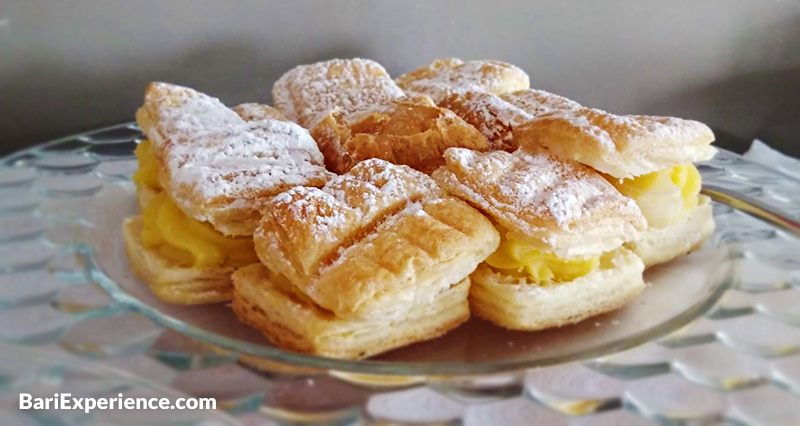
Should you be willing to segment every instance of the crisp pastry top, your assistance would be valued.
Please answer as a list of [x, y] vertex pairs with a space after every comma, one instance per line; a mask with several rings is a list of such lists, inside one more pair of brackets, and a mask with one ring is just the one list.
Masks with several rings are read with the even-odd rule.
[[432, 176], [445, 190], [469, 202], [508, 230], [509, 237], [564, 257], [597, 254], [616, 248], [625, 241], [634, 238], [637, 231], [646, 229], [646, 222], [634, 201], [622, 196], [612, 185], [591, 169], [576, 163], [559, 161], [545, 153], [529, 153], [520, 149], [512, 153], [501, 151], [482, 153], [460, 148], [452, 148], [445, 151], [446, 166], [439, 169]]
[[[146, 90], [144, 104], [137, 112], [137, 121], [152, 144], [158, 163], [158, 175], [162, 187], [185, 213], [195, 219], [209, 222], [219, 231], [227, 235], [249, 235], [253, 229], [242, 229], [241, 223], [235, 224], [232, 218], [244, 220], [257, 216], [266, 197], [274, 195], [296, 185], [323, 185], [331, 175], [323, 168], [323, 158], [315, 142], [307, 131], [294, 123], [274, 119], [275, 113], [269, 107], [239, 106], [238, 113], [227, 108], [218, 100], [188, 88], [162, 83], [151, 83]], [[264, 117], [254, 121], [247, 121], [238, 114], [248, 118]]]
[[256, 103], [246, 103], [235, 106], [233, 109], [240, 117], [246, 121], [256, 121], [272, 119], [283, 121], [290, 121], [278, 110], [270, 106]]
[[514, 139], [520, 147], [542, 146], [559, 158], [577, 161], [617, 178], [629, 178], [689, 163], [710, 159], [717, 151], [710, 145], [714, 138], [713, 132], [703, 123], [678, 118], [636, 115], [615, 115], [598, 109], [586, 108], [575, 102], [547, 92], [530, 90], [504, 96], [504, 98], [535, 116], [533, 120], [517, 127], [514, 132]]
[[528, 75], [517, 67], [501, 61], [489, 60], [463, 61], [454, 57], [437, 60], [426, 66], [402, 75], [396, 79], [397, 84], [405, 91], [429, 95], [437, 104], [450, 94], [471, 91], [484, 92], [499, 94], [511, 92], [528, 88], [530, 84]]
[[507, 93], [500, 95], [502, 99], [534, 116], [538, 116], [549, 112], [574, 110], [582, 108], [580, 104], [565, 97], [541, 90], [533, 89], [527, 89]]
[[490, 150], [514, 151], [517, 147], [512, 138], [512, 130], [517, 126], [533, 118], [531, 114], [496, 95], [486, 92], [469, 91], [462, 93], [456, 93], [448, 95], [438, 105], [450, 110], [477, 129], [486, 137]]
[[272, 91], [274, 104], [285, 116], [306, 128], [311, 129], [324, 117], [332, 111], [339, 110], [346, 114], [360, 111], [405, 96], [403, 90], [399, 88], [381, 65], [371, 60], [358, 59], [338, 59], [306, 65], [298, 66], [287, 72], [274, 84]]
[[340, 111], [331, 112], [311, 131], [325, 157], [327, 168], [337, 173], [345, 173], [357, 163], [368, 158], [380, 158], [395, 164], [407, 165], [428, 175], [443, 164], [442, 152], [450, 146], [466, 147], [482, 151], [488, 148], [486, 139], [475, 129], [450, 110], [436, 106], [427, 96], [416, 96], [412, 95], [347, 115]]
[[381, 159], [368, 159], [356, 165], [347, 174], [335, 177], [322, 188], [296, 187], [273, 198], [264, 210], [265, 214], [254, 236], [257, 254], [265, 266], [286, 279], [305, 298], [341, 317], [370, 317], [391, 309], [386, 306], [397, 304], [399, 295], [413, 295], [422, 275], [435, 265], [452, 260], [468, 250], [489, 245], [487, 253], [495, 249], [499, 240], [496, 231], [485, 217], [464, 202], [446, 195], [431, 178], [408, 167], [395, 165]]

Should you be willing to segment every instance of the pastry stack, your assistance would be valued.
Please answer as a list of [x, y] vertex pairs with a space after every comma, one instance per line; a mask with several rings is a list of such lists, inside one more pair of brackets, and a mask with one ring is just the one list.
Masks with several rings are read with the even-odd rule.
[[672, 259], [699, 247], [715, 229], [708, 198], [699, 195], [700, 177], [692, 163], [713, 157], [713, 133], [702, 123], [670, 117], [613, 115], [531, 87], [526, 73], [505, 62], [443, 59], [394, 79], [376, 62], [362, 59], [336, 60], [299, 66], [287, 72], [273, 87], [274, 106], [247, 104], [230, 109], [215, 99], [186, 88], [162, 83], [150, 84], [137, 118], [148, 139], [136, 148], [141, 168], [134, 177], [141, 214], [125, 221], [124, 237], [132, 268], [164, 301], [187, 304], [230, 301], [234, 314], [282, 348], [324, 356], [357, 359], [442, 335], [466, 321], [471, 313], [505, 328], [531, 331], [570, 324], [624, 306], [644, 289], [643, 269]]

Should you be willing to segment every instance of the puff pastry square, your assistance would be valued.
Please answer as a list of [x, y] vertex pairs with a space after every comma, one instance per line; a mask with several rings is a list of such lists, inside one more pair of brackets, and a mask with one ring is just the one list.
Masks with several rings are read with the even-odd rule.
[[[261, 279], [253, 279], [254, 271], [234, 275], [235, 295], [233, 307], [242, 320], [259, 328], [277, 344], [285, 344], [290, 335], [296, 342], [290, 345], [300, 350], [333, 356], [363, 356], [438, 335], [467, 319], [466, 290], [459, 290], [469, 275], [499, 244], [499, 235], [487, 218], [464, 202], [447, 196], [428, 175], [375, 158], [357, 163], [347, 174], [334, 178], [321, 188], [298, 187], [278, 195], [266, 206], [264, 217], [254, 236], [257, 253], [267, 272], [259, 272]], [[354, 343], [355, 351], [341, 349], [343, 335], [330, 341], [325, 336], [344, 323], [373, 330], [385, 326], [389, 335], [373, 352]], [[276, 311], [286, 307], [269, 307], [259, 293], [276, 301], [289, 298], [327, 319], [316, 328], [306, 330], [305, 325], [289, 321]], [[397, 326], [405, 319], [418, 324], [418, 333], [406, 335], [407, 331]], [[452, 302], [453, 294], [463, 295], [460, 304]], [[276, 329], [285, 329], [282, 335], [276, 335]], [[440, 306], [452, 306], [443, 313]], [[262, 312], [254, 311], [252, 306], [259, 306]]]
[[373, 61], [358, 59], [330, 61], [296, 67], [280, 78], [273, 88], [273, 96], [276, 106], [288, 117], [310, 130], [324, 155], [327, 169], [340, 174], [345, 173], [360, 161], [371, 158], [379, 158], [429, 173], [443, 164], [442, 155], [444, 149], [455, 146], [483, 150], [487, 149], [486, 140], [479, 132], [450, 111], [438, 107], [426, 96], [408, 96], [398, 87], [381, 66]]
[[525, 242], [543, 251], [552, 252], [561, 257], [568, 257], [598, 254], [619, 247], [623, 242], [633, 239], [638, 231], [645, 229], [646, 223], [635, 203], [622, 195], [609, 183], [594, 171], [575, 162], [561, 162], [546, 153], [529, 153], [520, 149], [512, 153], [501, 151], [482, 153], [453, 147], [445, 152], [446, 165], [431, 176], [447, 191], [469, 202], [508, 230], [509, 237]]
[[703, 123], [679, 118], [638, 115], [616, 115], [601, 110], [584, 107], [574, 101], [543, 91], [528, 90], [505, 95], [503, 98], [535, 116], [536, 118], [514, 129], [514, 139], [519, 147], [544, 147], [560, 159], [577, 161], [616, 178], [629, 178], [684, 164], [711, 159], [717, 150], [709, 145], [714, 139], [713, 132]]
[[307, 131], [291, 122], [269, 118], [269, 114], [257, 121], [248, 121], [216, 99], [190, 89], [164, 83], [151, 83], [146, 90], [144, 104], [137, 112], [137, 121], [152, 144], [159, 164], [159, 179], [163, 188], [183, 211], [196, 220], [208, 222], [225, 235], [249, 235], [253, 233], [264, 199], [297, 185], [321, 186], [331, 175], [323, 168], [323, 158], [315, 142]]

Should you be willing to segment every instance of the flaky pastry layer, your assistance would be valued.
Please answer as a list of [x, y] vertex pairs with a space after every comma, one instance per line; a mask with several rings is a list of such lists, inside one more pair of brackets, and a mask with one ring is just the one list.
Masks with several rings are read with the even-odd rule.
[[311, 130], [324, 156], [328, 169], [340, 174], [345, 173], [357, 163], [369, 158], [379, 158], [397, 164], [405, 165], [428, 174], [443, 164], [443, 151], [450, 147], [464, 147], [483, 151], [488, 148], [486, 140], [478, 131], [449, 110], [435, 106], [428, 97], [406, 97], [381, 105], [375, 105], [365, 110], [347, 115], [340, 110], [329, 113]]
[[715, 228], [711, 203], [707, 196], [699, 195], [699, 201], [698, 206], [691, 210], [686, 218], [675, 224], [662, 228], [651, 227], [646, 231], [639, 234], [636, 239], [625, 244], [642, 259], [647, 267], [670, 261], [675, 258], [688, 253], [698, 248], [712, 235]]
[[486, 92], [468, 91], [461, 93], [453, 93], [443, 98], [437, 105], [452, 111], [466, 122], [476, 128], [486, 137], [490, 150], [498, 150], [513, 151], [518, 148], [512, 137], [512, 131], [519, 125], [533, 118], [532, 115], [496, 95]]
[[331, 175], [323, 168], [323, 158], [315, 142], [307, 131], [291, 122], [271, 118], [273, 114], [265, 107], [257, 113], [254, 106], [239, 108], [245, 114], [262, 114], [264, 119], [247, 121], [216, 99], [187, 88], [163, 83], [151, 83], [146, 90], [144, 104], [137, 112], [137, 120], [143, 131], [151, 141], [158, 161], [158, 175], [162, 187], [185, 213], [196, 220], [208, 222], [225, 235], [250, 235], [253, 231], [265, 199], [289, 188], [299, 185], [321, 186]]
[[454, 58], [446, 58], [437, 60], [428, 65], [400, 76], [396, 80], [397, 84], [405, 91], [430, 96], [437, 104], [449, 95], [468, 91], [501, 94], [529, 88], [530, 83], [528, 75], [517, 67], [501, 61], [487, 60], [464, 61]]
[[234, 289], [232, 308], [241, 321], [259, 330], [271, 341], [282, 348], [336, 358], [360, 359], [413, 343], [438, 337], [469, 319], [467, 296], [469, 287], [469, 278], [444, 288], [435, 295], [429, 303], [409, 306], [409, 310], [399, 317], [387, 316], [363, 320], [339, 318], [328, 311], [298, 298], [272, 282], [267, 268], [260, 264], [253, 264], [237, 270], [233, 275]]
[[373, 60], [357, 59], [339, 59], [298, 66], [287, 72], [274, 84], [272, 91], [274, 106], [291, 120], [310, 130], [314, 128], [319, 121], [332, 112], [338, 111], [346, 115], [364, 110], [405, 96], [404, 92], [397, 86], [383, 67]]
[[532, 114], [535, 118], [515, 128], [513, 139], [522, 148], [543, 147], [561, 159], [577, 161], [616, 178], [629, 178], [681, 165], [710, 159], [717, 151], [710, 145], [714, 138], [713, 132], [703, 123], [679, 118], [637, 115], [616, 115], [597, 109], [587, 108], [565, 98], [545, 92], [529, 90], [504, 96], [505, 99]]
[[635, 237], [637, 232], [646, 229], [646, 222], [635, 202], [623, 196], [610, 184], [593, 170], [574, 162], [559, 161], [545, 153], [534, 154], [519, 150], [512, 153], [501, 151], [482, 153], [460, 148], [452, 148], [445, 151], [446, 165], [433, 173], [432, 178], [447, 191], [467, 201], [507, 229], [509, 238], [525, 242], [537, 250], [551, 252], [564, 258], [599, 254], [616, 248]]
[[256, 250], [263, 264], [278, 275], [301, 296], [343, 318], [372, 318], [403, 315], [409, 305], [430, 303], [443, 288], [463, 279], [499, 245], [499, 236], [492, 224], [481, 214], [464, 202], [448, 196], [428, 176], [404, 166], [397, 166], [382, 160], [370, 159], [359, 163], [346, 174], [334, 178], [322, 188], [294, 188], [275, 197], [266, 207], [264, 217], [254, 236]]
[[576, 323], [590, 317], [617, 309], [626, 304], [641, 292], [645, 286], [642, 276], [644, 265], [638, 257], [627, 249], [621, 248], [614, 252], [611, 261], [614, 267], [597, 269], [589, 274], [569, 282], [555, 284], [547, 286], [539, 286], [522, 278], [509, 276], [495, 271], [485, 264], [481, 264], [471, 276], [472, 284], [470, 291], [470, 306], [473, 313], [498, 325], [509, 329], [533, 331]]
[[199, 304], [223, 302], [231, 300], [233, 288], [231, 274], [239, 265], [234, 264], [211, 268], [202, 268], [186, 267], [176, 264], [158, 253], [145, 247], [140, 237], [142, 228], [141, 217], [126, 218], [123, 225], [123, 235], [126, 253], [133, 272], [148, 285], [156, 296], [165, 302], [179, 304]]

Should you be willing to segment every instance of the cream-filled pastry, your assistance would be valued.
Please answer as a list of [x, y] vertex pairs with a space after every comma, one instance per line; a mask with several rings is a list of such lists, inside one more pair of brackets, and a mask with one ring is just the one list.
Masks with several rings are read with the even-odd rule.
[[498, 246], [499, 235], [488, 219], [466, 203], [448, 195], [423, 173], [378, 159], [370, 159], [358, 163], [346, 174], [335, 177], [321, 188], [298, 187], [276, 196], [264, 209], [265, 214], [254, 236], [256, 249], [261, 263], [239, 269], [233, 275], [234, 287], [233, 310], [242, 321], [260, 330], [279, 347], [337, 358], [362, 358], [443, 334], [468, 319], [469, 274]]
[[517, 144], [526, 149], [544, 148], [560, 159], [577, 161], [597, 170], [624, 195], [635, 200], [648, 222], [648, 230], [627, 245], [649, 266], [665, 262], [699, 247], [713, 233], [714, 227], [710, 201], [706, 196], [700, 195], [701, 181], [700, 174], [692, 163], [710, 159], [716, 151], [710, 144], [715, 140], [712, 131], [702, 123], [678, 118], [634, 115], [620, 116], [582, 106], [574, 101], [543, 91], [529, 90], [502, 95], [503, 99], [530, 113], [534, 118], [516, 128], [513, 137]]
[[406, 92], [426, 95], [430, 97], [438, 104], [445, 98], [453, 94], [469, 92], [488, 93], [498, 95], [530, 88], [530, 83], [528, 75], [518, 67], [501, 61], [491, 60], [479, 60], [465, 61], [455, 58], [443, 58], [435, 61], [423, 67], [407, 73], [396, 79], [397, 84]]
[[236, 268], [257, 261], [252, 235], [261, 207], [269, 197], [297, 185], [323, 185], [331, 175], [324, 168], [321, 154], [306, 130], [282, 118], [279, 112], [265, 105], [245, 104], [230, 110], [216, 99], [190, 89], [163, 83], [152, 83], [146, 91], [144, 104], [137, 114], [137, 120], [148, 138], [140, 143], [135, 151], [140, 167], [133, 176], [141, 215], [127, 219], [123, 227], [126, 249], [133, 271], [145, 281], [159, 298], [172, 303], [191, 304], [229, 301], [232, 293], [231, 274]]
[[497, 95], [529, 88], [529, 80], [527, 74], [513, 65], [498, 61], [485, 60], [464, 62], [457, 59], [449, 58], [435, 61], [428, 65], [397, 78], [398, 85], [408, 92], [430, 96], [439, 106], [452, 111], [466, 122], [479, 130], [487, 140], [489, 150], [500, 150], [513, 151], [517, 148], [511, 136], [514, 127], [532, 118], [527, 112], [503, 100]]
[[644, 266], [639, 258], [622, 246], [647, 226], [636, 203], [622, 195], [596, 172], [575, 162], [558, 160], [544, 152], [534, 153], [518, 150], [512, 153], [501, 151], [485, 153], [453, 148], [445, 151], [446, 165], [432, 174], [433, 179], [448, 192], [465, 200], [491, 218], [502, 237], [499, 247], [471, 275], [470, 305], [474, 313], [504, 327], [522, 330], [536, 330], [568, 324], [621, 307], [645, 288], [642, 276]]
[[486, 140], [478, 131], [449, 110], [436, 106], [427, 96], [415, 95], [408, 96], [390, 77], [377, 62], [361, 59], [337, 59], [329, 61], [299, 66], [287, 72], [273, 86], [273, 97], [276, 107], [288, 117], [310, 130], [324, 156], [327, 169], [340, 174], [346, 172], [360, 161], [371, 158], [379, 158], [397, 164], [403, 164], [428, 174], [443, 164], [442, 153], [448, 147], [467, 147], [479, 150], [487, 149]]

